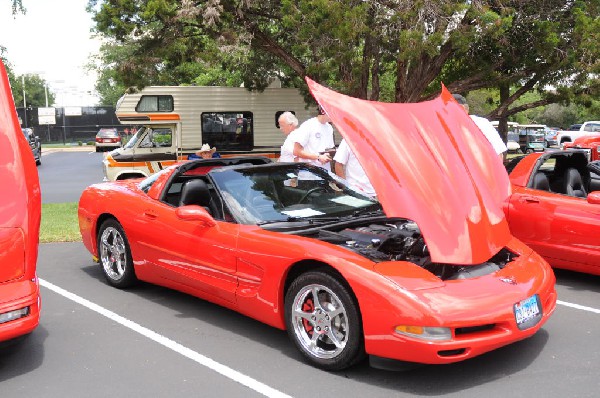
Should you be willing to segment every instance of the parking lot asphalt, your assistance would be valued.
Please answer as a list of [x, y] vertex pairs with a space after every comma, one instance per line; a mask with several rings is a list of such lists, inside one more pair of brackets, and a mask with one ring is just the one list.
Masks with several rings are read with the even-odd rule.
[[0, 352], [0, 387], [3, 396], [13, 397], [107, 397], [169, 396], [238, 397], [266, 396], [270, 397], [305, 396], [385, 397], [432, 396], [463, 397], [596, 397], [600, 384], [598, 359], [600, 355], [598, 340], [600, 317], [597, 298], [600, 293], [600, 277], [557, 270], [557, 289], [561, 303], [548, 323], [533, 337], [461, 363], [439, 366], [422, 366], [403, 372], [390, 372], [372, 369], [365, 362], [343, 372], [325, 372], [307, 365], [296, 351], [285, 333], [223, 308], [175, 291], [147, 284], [128, 290], [118, 290], [106, 285], [101, 271], [80, 242], [41, 244], [38, 268], [42, 288], [42, 319], [39, 328], [17, 346]]

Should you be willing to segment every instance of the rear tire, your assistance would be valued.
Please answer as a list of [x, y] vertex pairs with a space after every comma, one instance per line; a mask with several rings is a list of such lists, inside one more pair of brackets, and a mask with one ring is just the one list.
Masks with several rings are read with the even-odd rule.
[[364, 341], [362, 331], [362, 324], [357, 304], [347, 288], [334, 276], [328, 273], [319, 271], [312, 271], [301, 275], [293, 281], [285, 297], [285, 318], [288, 335], [302, 354], [311, 364], [326, 370], [335, 371], [347, 368], [364, 358]]
[[102, 223], [97, 236], [97, 240], [99, 261], [106, 279], [111, 286], [122, 289], [131, 286], [137, 282], [129, 244], [123, 229], [119, 222], [114, 219], [108, 219]]

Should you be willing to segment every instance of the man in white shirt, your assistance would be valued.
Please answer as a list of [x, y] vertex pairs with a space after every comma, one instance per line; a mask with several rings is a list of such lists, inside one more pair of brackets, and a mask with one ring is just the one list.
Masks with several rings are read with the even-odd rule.
[[293, 155], [297, 157], [299, 161], [310, 163], [324, 168], [330, 171], [330, 165], [331, 157], [325, 150], [334, 148], [333, 128], [330, 124], [330, 119], [325, 113], [323, 109], [319, 106], [319, 113], [317, 116], [307, 120], [293, 133], [294, 147]]
[[375, 197], [376, 193], [367, 176], [355, 155], [350, 149], [345, 140], [342, 140], [338, 148], [334, 157], [335, 163], [335, 174], [342, 178], [347, 180], [349, 186], [366, 196]]
[[279, 162], [295, 162], [296, 158], [293, 153], [294, 149], [294, 142], [292, 133], [297, 130], [298, 120], [292, 112], [286, 111], [281, 114], [278, 119], [279, 127], [286, 137], [284, 143], [281, 147]]
[[[485, 136], [501, 159], [503, 159], [504, 154], [507, 150], [506, 144], [502, 140], [498, 132], [488, 119], [473, 115], [470, 115], [471, 118], [479, 128]], [[469, 106], [466, 100], [462, 95], [458, 94], [453, 94], [454, 99], [461, 105], [462, 105], [466, 112], [469, 113]]]

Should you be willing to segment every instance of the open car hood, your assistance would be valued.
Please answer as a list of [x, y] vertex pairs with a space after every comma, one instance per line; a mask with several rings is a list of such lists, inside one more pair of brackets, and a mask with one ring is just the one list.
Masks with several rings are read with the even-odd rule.
[[511, 237], [501, 205], [510, 194], [509, 178], [502, 163], [490, 144], [468, 115], [443, 86], [441, 96], [433, 100], [420, 103], [382, 103], [353, 98], [332, 91], [307, 78], [307, 82], [314, 97], [327, 113], [362, 165], [376, 191], [387, 216], [408, 218], [416, 222], [424, 236], [432, 261], [455, 264], [476, 264], [485, 262], [506, 245]]

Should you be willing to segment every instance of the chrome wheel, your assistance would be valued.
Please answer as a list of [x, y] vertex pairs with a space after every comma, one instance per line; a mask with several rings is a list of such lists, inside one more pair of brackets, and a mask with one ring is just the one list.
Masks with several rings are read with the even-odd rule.
[[138, 280], [135, 275], [131, 253], [127, 238], [121, 225], [115, 219], [110, 219], [102, 223], [97, 236], [98, 248], [98, 253], [103, 272], [108, 283], [115, 287], [122, 288], [128, 287]]
[[291, 339], [306, 358], [315, 365], [326, 370], [342, 370], [352, 365], [365, 357], [361, 318], [356, 301], [349, 286], [342, 277], [326, 269], [307, 272], [298, 276], [291, 284], [286, 293], [285, 302], [285, 315], [287, 330]]
[[105, 274], [110, 278], [114, 280], [120, 280], [124, 275], [127, 262], [126, 250], [122, 235], [114, 227], [109, 227], [103, 230], [100, 242], [100, 258]]
[[319, 359], [329, 359], [338, 356], [344, 349], [350, 333], [346, 311], [340, 299], [332, 290], [324, 286], [313, 284], [301, 289], [294, 299], [292, 318], [293, 316], [294, 331], [299, 341], [307, 352]]

